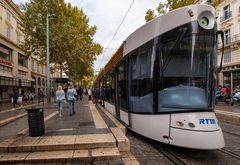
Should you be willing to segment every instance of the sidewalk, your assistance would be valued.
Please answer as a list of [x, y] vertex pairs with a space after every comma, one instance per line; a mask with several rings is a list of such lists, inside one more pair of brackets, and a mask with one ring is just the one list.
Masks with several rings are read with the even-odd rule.
[[218, 119], [223, 121], [235, 124], [240, 125], [240, 106], [236, 104], [237, 105], [232, 106], [229, 104], [223, 103], [219, 103], [215, 106], [215, 110], [214, 110]]
[[[59, 117], [57, 113], [53, 114], [45, 124], [45, 135], [38, 137], [29, 137], [27, 129], [14, 137], [5, 140], [0, 143], [0, 164], [5, 163], [9, 164], [14, 163], [51, 163], [55, 162], [68, 163], [84, 162], [88, 163], [101, 162], [115, 164], [139, 164], [130, 152], [130, 146], [129, 141], [125, 135], [124, 126], [108, 113], [96, 108], [94, 104], [85, 97], [84, 99], [75, 102], [75, 110], [76, 114], [72, 116], [69, 116], [67, 110], [67, 105], [65, 102], [63, 117]], [[44, 108], [53, 109], [57, 109], [56, 102]]]

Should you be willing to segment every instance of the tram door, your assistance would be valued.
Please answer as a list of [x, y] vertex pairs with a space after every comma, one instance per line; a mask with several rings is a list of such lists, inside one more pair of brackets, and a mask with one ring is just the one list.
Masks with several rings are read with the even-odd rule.
[[115, 80], [115, 85], [114, 83], [115, 87], [115, 94], [116, 92], [115, 97], [115, 101], [116, 115], [117, 118], [120, 118], [120, 116], [119, 104], [118, 99], [119, 101], [118, 93], [118, 70], [116, 67], [115, 72], [114, 78]]
[[128, 102], [127, 98], [128, 100], [127, 92], [128, 94], [127, 85], [127, 67], [126, 60], [124, 60], [117, 68], [117, 79], [116, 83], [117, 87], [116, 89], [117, 89], [116, 93], [117, 97], [117, 113], [118, 117], [128, 125], [129, 124], [128, 115], [127, 106]]

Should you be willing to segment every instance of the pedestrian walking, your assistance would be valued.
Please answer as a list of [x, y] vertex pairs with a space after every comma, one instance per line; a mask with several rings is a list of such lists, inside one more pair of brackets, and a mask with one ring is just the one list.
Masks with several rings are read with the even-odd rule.
[[19, 90], [15, 90], [13, 94], [13, 107], [14, 109], [16, 105], [21, 106], [18, 102], [18, 99], [20, 95], [18, 91]]
[[58, 106], [58, 111], [59, 117], [62, 117], [63, 106], [65, 97], [65, 93], [62, 88], [62, 86], [58, 86], [58, 90], [56, 92], [56, 98]]
[[26, 105], [27, 105], [29, 98], [28, 92], [26, 90], [23, 94], [23, 104]]
[[83, 91], [81, 87], [78, 87], [77, 92], [78, 97], [79, 95], [80, 100], [82, 100], [82, 95]]
[[72, 84], [69, 84], [69, 86], [67, 92], [68, 107], [69, 115], [71, 116], [75, 113], [74, 109], [73, 105], [74, 107], [75, 95], [74, 97], [76, 90], [75, 92], [75, 88], [74, 90]]
[[44, 105], [44, 92], [40, 89], [38, 93], [38, 104], [40, 104], [42, 102]]
[[29, 103], [33, 103], [34, 98], [35, 96], [34, 92], [30, 92], [29, 95]]
[[75, 100], [74, 98], [73, 102], [73, 106], [72, 104], [73, 110], [73, 114], [75, 114], [75, 102], [77, 95], [77, 93], [76, 88], [73, 88]]
[[88, 93], [89, 99], [90, 101], [91, 99], [92, 92], [91, 89], [88, 89]]

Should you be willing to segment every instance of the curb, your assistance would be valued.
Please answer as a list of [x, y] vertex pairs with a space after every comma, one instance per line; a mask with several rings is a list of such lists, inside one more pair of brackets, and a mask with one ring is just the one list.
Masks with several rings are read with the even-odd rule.
[[240, 122], [240, 113], [228, 112], [227, 111], [215, 110], [215, 113], [218, 119], [222, 121], [228, 122], [234, 124], [238, 124], [239, 126]]

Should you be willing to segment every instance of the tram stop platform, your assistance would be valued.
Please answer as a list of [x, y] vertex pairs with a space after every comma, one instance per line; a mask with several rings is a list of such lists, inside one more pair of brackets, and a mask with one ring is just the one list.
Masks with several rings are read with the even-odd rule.
[[60, 117], [57, 112], [57, 104], [55, 103], [44, 105], [44, 111], [51, 111], [51, 114], [44, 118], [45, 122], [45, 134], [42, 136], [34, 137], [30, 137], [27, 128], [15, 136], [0, 142], [0, 164], [35, 164], [33, 163], [53, 164], [57, 163], [64, 164], [108, 164], [139, 164], [130, 151], [130, 143], [128, 139], [125, 135], [125, 128], [116, 118], [106, 111], [100, 106], [96, 106], [92, 101], [88, 101], [86, 96], [81, 100], [77, 100], [75, 103], [75, 115], [69, 116], [67, 109], [67, 103], [64, 103], [64, 110], [63, 117]]

